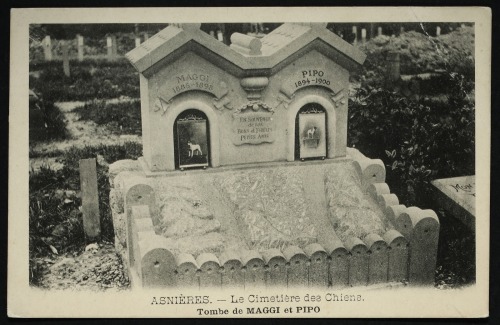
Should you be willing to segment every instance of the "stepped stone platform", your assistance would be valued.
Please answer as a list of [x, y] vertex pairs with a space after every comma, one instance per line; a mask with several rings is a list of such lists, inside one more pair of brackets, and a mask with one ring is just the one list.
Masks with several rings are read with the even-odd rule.
[[[271, 283], [313, 285], [363, 285], [383, 282], [413, 279], [415, 283], [429, 282], [433, 275], [439, 223], [433, 211], [403, 206], [384, 182], [385, 170], [380, 161], [367, 158], [354, 149], [349, 149], [349, 157], [319, 161], [290, 162], [222, 167], [204, 170], [174, 171], [158, 177], [146, 177], [138, 161], [120, 161], [110, 166], [110, 180], [112, 187], [110, 197], [116, 238], [115, 243], [134, 278], [136, 273], [142, 286], [157, 284], [164, 286], [186, 283], [199, 287], [224, 285], [224, 264], [231, 264], [231, 270], [246, 270], [246, 264], [252, 263], [254, 269], [261, 267], [261, 275], [250, 281], [246, 272], [247, 279], [233, 280], [242, 285]], [[147, 281], [148, 268], [140, 265], [148, 252], [159, 247], [168, 256], [164, 273]], [[421, 225], [425, 228], [414, 247], [413, 258], [431, 258], [423, 266], [415, 261], [408, 269], [407, 264], [412, 239], [417, 238], [415, 230]], [[276, 278], [268, 268], [277, 260], [286, 272]], [[179, 267], [185, 268], [184, 273], [193, 272], [188, 281], [179, 274]], [[314, 271], [314, 255], [318, 264], [324, 263], [324, 271]], [[304, 265], [305, 269], [294, 270], [293, 260]], [[203, 276], [203, 268], [210, 268], [209, 279]], [[161, 258], [156, 255], [154, 263]]]
[[[335, 236], [345, 240], [351, 235], [362, 239], [371, 233], [383, 234], [394, 227], [386, 217], [376, 201], [363, 190], [360, 178], [350, 160], [340, 160], [319, 164], [302, 163], [291, 165], [251, 168], [238, 170], [213, 172], [204, 172], [196, 174], [178, 172], [171, 176], [151, 179], [151, 183], [157, 196], [158, 212], [152, 216], [155, 233], [169, 239], [169, 248], [177, 252], [181, 251], [197, 255], [205, 252], [220, 253], [236, 244], [242, 248], [262, 250], [272, 248], [285, 248], [291, 245], [304, 247], [308, 244], [327, 241], [326, 236]], [[141, 177], [142, 173], [138, 168], [115, 178], [115, 184], [123, 178]]]

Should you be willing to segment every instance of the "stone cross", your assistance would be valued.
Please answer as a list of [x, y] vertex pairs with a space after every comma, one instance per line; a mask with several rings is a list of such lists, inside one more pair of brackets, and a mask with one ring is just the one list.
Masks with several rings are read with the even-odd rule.
[[84, 40], [83, 36], [79, 35], [77, 35], [77, 43], [78, 57], [78, 61], [83, 61], [84, 57]]
[[223, 40], [223, 35], [222, 31], [218, 30], [217, 33], [217, 39], [222, 42], [223, 42], [224, 38]]
[[62, 47], [63, 61], [63, 69], [64, 73], [68, 78], [70, 75], [69, 56], [68, 51], [69, 53], [68, 46], [68, 45], [66, 41], [62, 41], [61, 43]]
[[366, 37], [367, 33], [366, 29], [363, 28], [361, 31], [362, 44], [363, 43], [367, 42], [366, 41]]
[[107, 56], [108, 60], [112, 61], [116, 59], [117, 54], [116, 43], [116, 36], [108, 36], [107, 39]]
[[52, 49], [51, 38], [48, 34], [44, 39], [43, 42], [44, 56], [46, 61], [51, 61], [52, 59]]

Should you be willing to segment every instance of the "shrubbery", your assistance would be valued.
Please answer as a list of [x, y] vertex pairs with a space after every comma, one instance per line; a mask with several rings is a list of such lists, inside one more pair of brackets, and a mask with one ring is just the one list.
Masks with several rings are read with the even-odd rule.
[[66, 127], [66, 123], [63, 115], [61, 111], [53, 102], [41, 100], [37, 97], [33, 98], [30, 95], [29, 114], [29, 127], [30, 133], [29, 135], [30, 143], [49, 140], [61, 140], [69, 138], [69, 133]]
[[[475, 174], [474, 163], [475, 142], [474, 105], [467, 96], [471, 90], [460, 86], [463, 76], [451, 75], [448, 81], [451, 91], [447, 96], [446, 101], [434, 100], [425, 97], [419, 100], [412, 100], [377, 85], [364, 85], [359, 88], [355, 97], [351, 99], [350, 106], [349, 133], [349, 145], [356, 147], [368, 156], [382, 158], [387, 165], [388, 173], [387, 180], [390, 186], [405, 204], [416, 205], [423, 205], [430, 180], [440, 178]], [[424, 194], [418, 199], [417, 194]]]
[[87, 103], [83, 106], [78, 107], [73, 111], [79, 114], [82, 120], [91, 120], [100, 125], [106, 125], [113, 133], [120, 134], [134, 134], [141, 135], [141, 114], [140, 101], [123, 102], [115, 103], [107, 103], [104, 101], [93, 101]]
[[[369, 157], [383, 159], [387, 170], [387, 182], [393, 192], [399, 197], [401, 204], [436, 209], [441, 222], [436, 275], [436, 286], [443, 288], [472, 283], [475, 279], [475, 236], [464, 225], [432, 203], [430, 182], [435, 179], [475, 174], [475, 112], [474, 89], [473, 28], [467, 28], [438, 38], [431, 38], [421, 34], [415, 35], [408, 33], [399, 38], [393, 39], [386, 46], [371, 44], [381, 40], [373, 39], [365, 46], [369, 49], [367, 61], [360, 75], [356, 76], [358, 84], [349, 103], [348, 146], [354, 146]], [[385, 56], [389, 50], [398, 50], [401, 55], [401, 74], [430, 72], [434, 69], [445, 69], [440, 76], [420, 82], [420, 96], [405, 97], [395, 88], [386, 87], [385, 77]]]
[[69, 137], [69, 133], [66, 127], [66, 122], [65, 122], [63, 114], [59, 108], [55, 106], [53, 102], [44, 102], [45, 114], [45, 120], [47, 124], [47, 138], [50, 140], [56, 139], [60, 140], [65, 139]]
[[87, 147], [81, 148], [71, 147], [60, 160], [65, 164], [63, 168], [57, 171], [43, 167], [37, 172], [31, 171], [29, 177], [29, 240], [30, 262], [30, 283], [37, 283], [37, 265], [33, 262], [33, 257], [45, 256], [52, 251], [60, 254], [85, 244], [81, 212], [78, 208], [82, 205], [79, 193], [80, 186], [79, 165], [80, 159], [97, 158], [97, 170], [100, 214], [101, 218], [101, 235], [102, 239], [113, 242], [114, 234], [111, 213], [109, 206], [109, 193], [110, 189], [107, 164], [123, 159], [136, 159], [142, 155], [142, 145], [130, 141], [122, 145]]
[[433, 37], [413, 31], [404, 33], [397, 37], [381, 36], [375, 38], [364, 44], [360, 45], [360, 49], [368, 55], [363, 67], [363, 75], [367, 76], [367, 72], [371, 71], [375, 72], [374, 76], [383, 77], [385, 72], [381, 63], [385, 61], [387, 53], [391, 51], [396, 51], [400, 53], [401, 65], [401, 71], [405, 74], [416, 74], [438, 70], [458, 73], [465, 76], [467, 79], [474, 80], [474, 27], [464, 27], [447, 34], [437, 37]]
[[[385, 86], [384, 73], [386, 69], [385, 58], [380, 57], [387, 52], [387, 48], [402, 48], [401, 44], [406, 44], [407, 53], [413, 53], [417, 49], [420, 56], [414, 60], [402, 55], [402, 73], [407, 73], [403, 67], [410, 71], [423, 71], [418, 69], [430, 68], [427, 58], [433, 56], [427, 52], [435, 53], [434, 46], [447, 43], [439, 39], [430, 40], [424, 35], [414, 33], [408, 34], [394, 40], [392, 45], [375, 50], [373, 45], [378, 39], [371, 40], [365, 47], [373, 49], [368, 54], [367, 64], [362, 74], [357, 76], [360, 81], [354, 96], [350, 97], [349, 110], [348, 142], [350, 146], [355, 146], [368, 156], [383, 159], [388, 169], [387, 182], [403, 203], [409, 205], [428, 206], [426, 199], [430, 181], [434, 179], [475, 174], [475, 130], [474, 85], [473, 62], [461, 62], [460, 59], [464, 53], [456, 54], [461, 51], [447, 51], [449, 55], [434, 62], [439, 67], [445, 67], [447, 72], [422, 84], [426, 85], [418, 99], [408, 98]], [[464, 43], [470, 45], [470, 40], [473, 36], [468, 29], [463, 29], [461, 35]], [[445, 36], [449, 39], [456, 39], [458, 31]], [[416, 37], [420, 42], [412, 42], [412, 37]], [[452, 67], [452, 62], [460, 62]]]

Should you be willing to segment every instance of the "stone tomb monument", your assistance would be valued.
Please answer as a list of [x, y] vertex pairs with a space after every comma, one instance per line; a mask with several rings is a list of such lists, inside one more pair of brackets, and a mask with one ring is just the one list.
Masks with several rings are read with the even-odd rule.
[[110, 196], [117, 247], [127, 264], [133, 285], [145, 287], [238, 287], [243, 288], [285, 286], [343, 287], [390, 283], [433, 284], [439, 229], [439, 220], [433, 211], [401, 205], [385, 182], [385, 167], [381, 160], [367, 158], [358, 151], [346, 147], [349, 78], [350, 72], [362, 65], [366, 55], [326, 29], [326, 24], [298, 24], [286, 23], [260, 39], [236, 33], [231, 36], [231, 45], [227, 46], [199, 29], [199, 24], [170, 25], [126, 55], [140, 74], [143, 141], [143, 156], [137, 161], [120, 161], [110, 166]]
[[[236, 33], [231, 36], [232, 43], [229, 47], [200, 30], [198, 24], [186, 24], [179, 27], [170, 26], [126, 55], [129, 60], [140, 73], [144, 156], [141, 161], [144, 171], [149, 175], [174, 170], [194, 159], [211, 167], [263, 162], [296, 160], [296, 147], [309, 148], [303, 152], [304, 157], [315, 156], [325, 158], [345, 157], [346, 153], [347, 117], [347, 103], [349, 84], [349, 72], [364, 63], [365, 55], [329, 31], [321, 24], [304, 25], [286, 24], [261, 39]], [[192, 139], [179, 129], [179, 123], [187, 119], [197, 119], [205, 122], [205, 129], [196, 131]], [[319, 115], [307, 114], [297, 133], [296, 122], [298, 113], [312, 113], [313, 111]], [[192, 152], [192, 159], [188, 162], [182, 159], [186, 152]]]
[[431, 182], [434, 187], [435, 201], [453, 216], [459, 220], [475, 233], [475, 226], [476, 222], [475, 217], [475, 196], [476, 192], [475, 175], [467, 176], [442, 179], [437, 179]]

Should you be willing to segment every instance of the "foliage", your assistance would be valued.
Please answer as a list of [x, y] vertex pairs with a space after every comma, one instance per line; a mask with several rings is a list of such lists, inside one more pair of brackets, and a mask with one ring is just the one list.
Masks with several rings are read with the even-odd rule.
[[385, 74], [384, 65], [382, 64], [385, 60], [388, 52], [396, 51], [400, 54], [401, 74], [415, 74], [439, 70], [457, 73], [464, 75], [467, 79], [474, 80], [474, 27], [463, 27], [448, 34], [435, 37], [413, 31], [402, 33], [399, 37], [379, 36], [360, 46], [360, 48], [367, 56], [361, 75], [368, 78], [373, 77], [383, 78]]
[[101, 213], [101, 236], [103, 240], [114, 241], [114, 236], [111, 212], [109, 206], [109, 193], [108, 164], [121, 159], [136, 159], [142, 155], [142, 145], [131, 142], [127, 142], [122, 145], [87, 147], [81, 148], [71, 147], [61, 159], [64, 164], [62, 169], [56, 171], [43, 166], [36, 172], [32, 170], [29, 175], [29, 240], [30, 262], [30, 283], [36, 283], [38, 267], [33, 258], [47, 255], [51, 253], [56, 254], [61, 254], [85, 243], [82, 219], [80, 208], [81, 204], [79, 170], [79, 159], [96, 158], [98, 162], [97, 171], [100, 215]]
[[[358, 82], [349, 103], [348, 145], [357, 147], [363, 153], [370, 157], [384, 159], [387, 171], [387, 183], [403, 204], [436, 209], [431, 199], [433, 194], [430, 180], [475, 174], [475, 112], [474, 89], [474, 28], [466, 27], [440, 37], [432, 37], [415, 33], [404, 33], [399, 38], [378, 37], [362, 45], [368, 56], [363, 70], [354, 78]], [[441, 225], [436, 275], [437, 288], [448, 288], [475, 282], [475, 240], [469, 229], [444, 212], [437, 209]], [[408, 97], [402, 96], [397, 86], [389, 86], [385, 80], [386, 69], [385, 58], [388, 52], [395, 50], [401, 54], [401, 74], [417, 74], [441, 70], [441, 74], [419, 82], [421, 95]]]
[[[413, 100], [383, 88], [379, 85], [365, 85], [358, 89], [355, 97], [351, 99], [350, 108], [349, 139], [350, 145], [358, 147], [366, 156], [383, 157], [388, 169], [388, 183], [406, 204], [425, 204], [425, 196], [430, 180], [438, 178], [474, 174], [475, 131], [474, 122], [474, 105], [468, 96], [470, 89], [465, 89], [462, 76], [456, 74], [449, 76], [450, 91], [447, 95], [446, 101], [432, 100], [426, 97], [419, 100]], [[422, 193], [421, 198], [416, 197], [417, 193]]]
[[60, 149], [51, 150], [47, 151], [41, 151], [37, 150], [30, 146], [29, 149], [28, 157], [31, 159], [36, 158], [56, 158], [61, 156], [64, 155], [64, 151]]
[[136, 159], [142, 155], [142, 145], [134, 142], [126, 142], [122, 145], [110, 145], [88, 146], [82, 148], [74, 147], [69, 148], [63, 158], [63, 162], [67, 165], [67, 167], [78, 171], [79, 159], [95, 158], [99, 155], [109, 164], [121, 159]]
[[116, 103], [107, 103], [104, 101], [91, 101], [82, 106], [78, 107], [73, 111], [80, 115], [80, 119], [85, 120], [90, 120], [99, 125], [105, 125], [115, 133], [120, 134], [141, 134], [141, 114], [140, 101], [131, 101]]
[[[356, 78], [360, 81], [349, 103], [350, 114], [348, 130], [349, 145], [358, 147], [363, 153], [371, 157], [384, 158], [388, 170], [387, 181], [393, 190], [405, 204], [425, 206], [429, 181], [438, 178], [475, 174], [474, 70], [474, 29], [469, 26], [439, 37], [432, 37], [414, 32], [403, 33], [398, 38], [378, 37], [361, 46], [367, 53], [367, 58], [364, 68]], [[420, 96], [411, 98], [401, 95], [397, 88], [387, 86], [385, 79], [386, 64], [385, 57], [389, 51], [399, 51], [401, 58], [401, 73], [420, 73], [443, 69], [444, 73], [420, 82]]]
[[126, 96], [135, 98], [139, 98], [139, 78], [138, 74], [133, 67], [124, 60], [118, 60], [115, 62], [110, 62], [102, 60], [86, 60], [82, 62], [70, 61], [70, 77], [65, 76], [63, 70], [62, 63], [57, 61], [31, 64], [30, 71], [39, 71], [39, 77], [30, 76], [30, 89], [43, 94], [45, 99], [51, 101], [85, 101], [91, 99], [102, 99], [117, 98], [121, 96]]
[[[38, 110], [42, 110], [43, 125], [31, 125], [33, 123], [41, 123], [42, 121], [34, 119], [31, 115], [30, 117], [30, 143], [49, 140], [61, 140], [69, 138], [69, 133], [66, 127], [66, 123], [63, 115], [59, 108], [55, 106], [53, 102], [41, 100], [37, 100], [36, 102], [30, 102], [30, 113]], [[35, 132], [31, 135], [31, 130], [36, 130], [39, 129], [46, 131], [44, 132]]]
[[436, 286], [441, 289], [448, 288], [452, 288], [466, 284], [474, 283], [476, 276], [475, 252], [476, 246], [474, 233], [466, 226], [454, 217], [443, 211], [437, 211], [440, 222], [441, 229], [437, 254], [438, 264], [436, 271]]
[[55, 106], [53, 102], [47, 102], [44, 104], [45, 110], [45, 120], [47, 124], [47, 129], [48, 133], [47, 135], [49, 140], [56, 139], [60, 140], [65, 139], [69, 137], [69, 135], [63, 115], [60, 109], [56, 106]]

